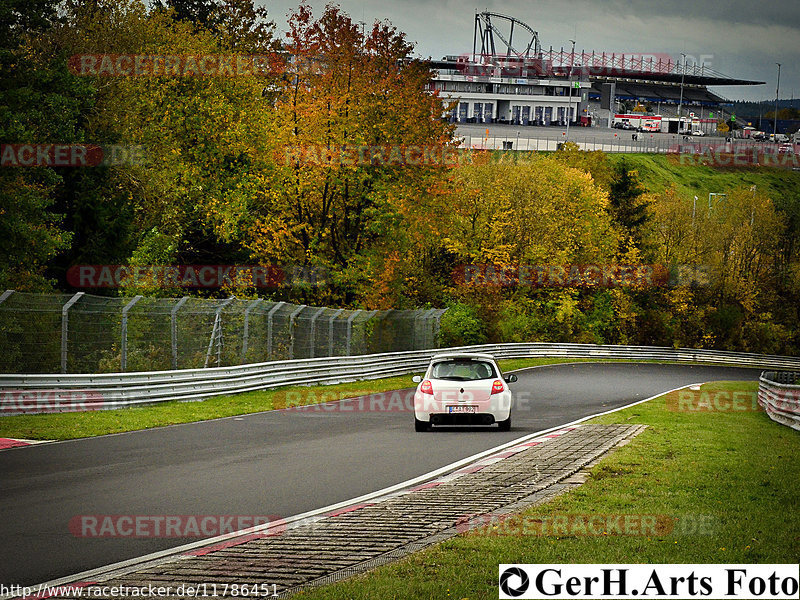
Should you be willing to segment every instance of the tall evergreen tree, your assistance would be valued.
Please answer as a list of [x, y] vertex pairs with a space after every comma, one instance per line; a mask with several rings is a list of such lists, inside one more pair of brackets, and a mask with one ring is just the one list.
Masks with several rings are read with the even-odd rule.
[[638, 249], [642, 254], [647, 254], [649, 249], [645, 245], [645, 229], [651, 218], [648, 205], [644, 197], [644, 190], [640, 185], [636, 172], [632, 171], [626, 161], [622, 160], [616, 165], [609, 190], [609, 210], [612, 220], [619, 228], [623, 234], [623, 239], [620, 243], [620, 252], [624, 252], [631, 245]]

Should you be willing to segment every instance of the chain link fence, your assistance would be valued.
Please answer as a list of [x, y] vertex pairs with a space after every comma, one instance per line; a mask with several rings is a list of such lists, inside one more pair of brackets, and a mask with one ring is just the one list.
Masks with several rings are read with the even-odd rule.
[[119, 298], [84, 294], [35, 294], [8, 290], [0, 295], [0, 373], [86, 373], [150, 371], [239, 365], [276, 360], [358, 355], [435, 348], [442, 309], [369, 311], [325, 308], [256, 299], [150, 298], [140, 296]]

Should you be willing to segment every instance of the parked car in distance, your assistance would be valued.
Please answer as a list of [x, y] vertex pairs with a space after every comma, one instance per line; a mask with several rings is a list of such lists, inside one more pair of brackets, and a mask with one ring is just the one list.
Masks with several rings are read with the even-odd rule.
[[692, 136], [705, 136], [705, 132], [704, 132], [701, 130], [693, 130], [691, 133]]
[[514, 396], [508, 384], [518, 381], [515, 374], [503, 375], [492, 355], [477, 353], [444, 353], [433, 356], [424, 376], [414, 376], [413, 381], [418, 384], [414, 399], [414, 418], [416, 431], [427, 431], [431, 426], [452, 425], [492, 425], [496, 423], [501, 431], [509, 431], [511, 426], [511, 414]]

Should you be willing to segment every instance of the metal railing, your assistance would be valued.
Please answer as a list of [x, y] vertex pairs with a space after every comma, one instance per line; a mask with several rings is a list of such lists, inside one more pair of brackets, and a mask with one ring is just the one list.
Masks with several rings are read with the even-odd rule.
[[777, 422], [800, 431], [800, 372], [792, 371], [766, 371], [761, 374], [759, 381], [758, 399], [759, 405], [763, 408], [770, 418]]
[[84, 373], [191, 369], [256, 363], [273, 360], [355, 355], [434, 348], [443, 309], [374, 311], [325, 308], [254, 299], [155, 298], [143, 297], [106, 297], [87, 294], [34, 294], [9, 290], [0, 295], [0, 373]]
[[[32, 413], [108, 409], [174, 400], [194, 400], [291, 385], [327, 384], [374, 379], [423, 371], [433, 354], [445, 351], [428, 349], [347, 357], [333, 357], [278, 361], [236, 366], [199, 369], [127, 373], [51, 375], [35, 374], [0, 374], [0, 414]], [[800, 358], [695, 349], [579, 344], [531, 343], [510, 343], [446, 349], [452, 351], [488, 352], [498, 359], [547, 357], [644, 360], [722, 364], [775, 369], [800, 369]]]

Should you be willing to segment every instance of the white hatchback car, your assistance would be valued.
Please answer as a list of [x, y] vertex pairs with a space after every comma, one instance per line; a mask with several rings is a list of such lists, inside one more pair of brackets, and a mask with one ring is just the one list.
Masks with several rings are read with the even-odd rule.
[[501, 431], [510, 431], [513, 394], [508, 384], [518, 381], [515, 374], [503, 375], [493, 356], [488, 354], [468, 353], [437, 354], [432, 358], [424, 377], [414, 376], [413, 381], [418, 384], [414, 399], [415, 431], [426, 431], [433, 425], [490, 425], [497, 423]]

